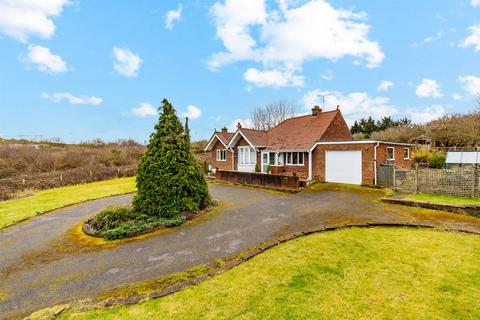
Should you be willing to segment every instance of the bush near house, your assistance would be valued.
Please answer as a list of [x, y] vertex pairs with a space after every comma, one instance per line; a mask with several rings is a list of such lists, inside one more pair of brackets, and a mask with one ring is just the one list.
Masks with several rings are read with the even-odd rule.
[[115, 239], [138, 235], [147, 231], [163, 226], [167, 227], [179, 225], [185, 222], [186, 216], [199, 211], [207, 207], [210, 201], [207, 184], [202, 169], [193, 154], [191, 145], [187, 118], [185, 126], [182, 125], [173, 106], [165, 98], [162, 102], [162, 112], [154, 132], [151, 136], [145, 155], [141, 159], [137, 173], [137, 193], [134, 198], [132, 207], [110, 207], [100, 212], [92, 219], [87, 222], [96, 232], [108, 239]]
[[446, 153], [437, 151], [432, 151], [425, 149], [421, 148], [413, 151], [411, 157], [414, 163], [422, 164], [426, 164], [429, 168], [433, 168], [438, 169], [444, 168], [446, 159]]

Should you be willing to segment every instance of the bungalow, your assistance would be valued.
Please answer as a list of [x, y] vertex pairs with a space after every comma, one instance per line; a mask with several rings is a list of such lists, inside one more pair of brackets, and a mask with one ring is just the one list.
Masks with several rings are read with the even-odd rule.
[[229, 132], [225, 127], [219, 132], [214, 132], [204, 151], [211, 153], [210, 163], [214, 169], [281, 174], [296, 174], [304, 179], [331, 182], [372, 185], [376, 185], [377, 165], [383, 164], [394, 165], [400, 168], [411, 168], [410, 151], [412, 145], [408, 144], [366, 140], [355, 141], [338, 107], [334, 111], [323, 112], [319, 106], [314, 106], [311, 114], [287, 119], [270, 130], [265, 131], [242, 128], [239, 124], [235, 133]]

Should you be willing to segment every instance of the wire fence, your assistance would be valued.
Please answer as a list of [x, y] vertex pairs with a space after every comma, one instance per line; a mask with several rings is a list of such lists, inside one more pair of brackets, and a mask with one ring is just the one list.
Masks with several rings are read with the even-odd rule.
[[42, 173], [31, 175], [19, 175], [12, 177], [0, 179], [0, 200], [7, 200], [12, 198], [18, 193], [27, 190], [39, 190], [52, 188], [89, 182], [98, 181], [120, 177], [127, 177], [134, 176], [137, 169], [137, 165], [132, 166], [112, 167], [78, 168], [62, 171], [57, 171]]
[[395, 168], [392, 166], [379, 166], [377, 171], [378, 173], [378, 184], [385, 187], [390, 187], [403, 192], [412, 193], [432, 193], [468, 197], [480, 197], [480, 171], [478, 167], [472, 166], [449, 169], [439, 169], [421, 168], [417, 167], [409, 170]]

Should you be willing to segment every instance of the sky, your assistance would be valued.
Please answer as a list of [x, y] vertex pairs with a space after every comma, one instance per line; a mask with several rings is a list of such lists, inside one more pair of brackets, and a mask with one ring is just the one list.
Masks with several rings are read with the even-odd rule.
[[157, 109], [166, 97], [175, 107], [182, 120], [188, 115], [193, 140], [210, 138], [213, 130], [226, 126], [232, 131], [238, 121], [248, 127], [252, 109], [282, 99], [295, 103], [299, 113], [307, 113], [314, 104], [322, 105], [325, 99], [324, 110], [334, 109], [338, 105], [349, 124], [362, 117], [408, 117], [416, 123], [424, 123], [447, 114], [468, 112], [473, 109], [476, 94], [480, 92], [480, 0], [405, 1], [292, 0], [140, 1], [90, 0], [0, 0], [0, 137], [37, 139], [58, 138], [67, 142], [78, 142], [99, 138], [109, 141], [132, 138], [140, 142], [146, 142], [158, 117]]

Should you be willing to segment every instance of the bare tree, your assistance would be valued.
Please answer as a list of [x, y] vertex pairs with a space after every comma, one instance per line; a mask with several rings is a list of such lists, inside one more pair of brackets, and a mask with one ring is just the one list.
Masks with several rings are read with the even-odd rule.
[[270, 103], [262, 107], [258, 107], [253, 110], [251, 116], [252, 121], [254, 129], [259, 130], [269, 130], [277, 125], [283, 121], [294, 116], [297, 112], [298, 108], [296, 104], [289, 102], [284, 99], [282, 99], [275, 102]]

